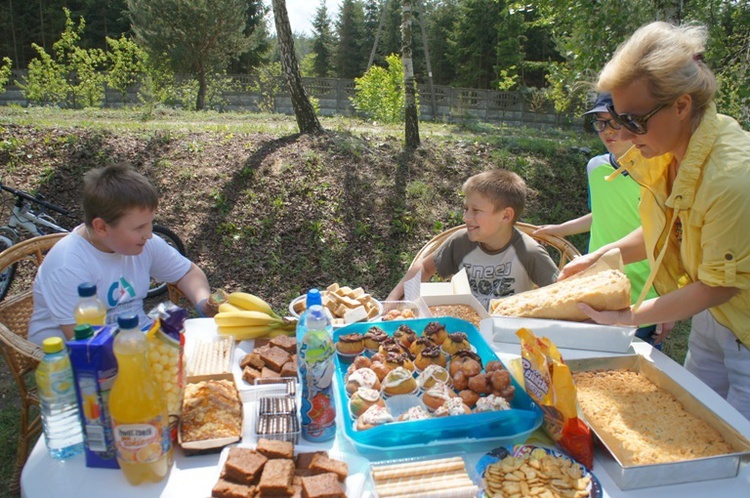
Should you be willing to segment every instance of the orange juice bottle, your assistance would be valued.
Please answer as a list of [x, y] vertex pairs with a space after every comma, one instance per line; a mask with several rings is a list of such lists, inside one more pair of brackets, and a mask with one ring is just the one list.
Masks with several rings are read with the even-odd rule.
[[138, 327], [138, 317], [134, 315], [118, 316], [119, 332], [114, 341], [114, 351], [118, 365], [118, 374], [110, 392], [109, 405], [114, 431], [117, 460], [128, 481], [134, 485], [144, 482], [156, 482], [162, 480], [171, 468], [172, 460], [172, 450], [169, 430], [166, 400], [158, 383], [151, 376], [148, 360], [148, 343], [144, 334]]
[[106, 325], [107, 310], [104, 304], [97, 298], [97, 288], [94, 283], [86, 282], [80, 284], [78, 287], [79, 301], [74, 309], [74, 317], [77, 325], [87, 324], [92, 325]]

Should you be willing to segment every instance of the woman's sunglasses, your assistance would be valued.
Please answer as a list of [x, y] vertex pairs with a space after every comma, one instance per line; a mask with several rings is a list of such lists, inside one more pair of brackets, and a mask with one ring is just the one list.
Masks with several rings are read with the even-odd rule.
[[591, 121], [590, 126], [593, 131], [599, 133], [604, 132], [608, 127], [616, 131], [621, 129], [621, 126], [613, 119], [595, 119]]
[[607, 110], [611, 115], [613, 120], [629, 131], [635, 134], [642, 135], [647, 133], [647, 122], [658, 112], [667, 106], [667, 104], [659, 104], [651, 111], [644, 115], [637, 115], [630, 113], [617, 114], [615, 110], [613, 104], [607, 105]]

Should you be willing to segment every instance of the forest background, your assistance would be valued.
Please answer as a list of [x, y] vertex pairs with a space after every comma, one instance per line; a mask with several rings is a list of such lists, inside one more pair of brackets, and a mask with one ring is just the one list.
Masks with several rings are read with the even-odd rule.
[[[425, 46], [429, 54], [432, 83], [457, 87], [521, 91], [531, 99], [553, 103], [558, 112], [580, 112], [590, 98], [591, 88], [581, 83], [594, 81], [598, 72], [621, 42], [640, 25], [658, 19], [679, 23], [698, 21], [708, 26], [711, 39], [704, 58], [717, 73], [721, 86], [718, 108], [748, 124], [750, 89], [750, 3], [746, 0], [633, 0], [629, 1], [547, 0], [520, 2], [501, 0], [414, 0], [415, 17], [425, 33], [415, 26], [412, 46], [415, 78], [418, 83], [429, 82]], [[31, 68], [47, 55], [52, 61], [68, 58], [67, 65], [78, 64], [78, 73], [116, 70], [126, 64], [128, 73], [119, 84], [150, 83], [142, 98], [186, 108], [219, 108], [222, 88], [233, 84], [230, 75], [250, 75], [258, 80], [280, 74], [278, 43], [271, 33], [272, 15], [261, 0], [54, 0], [31, 2], [7, 0], [0, 5], [0, 58], [7, 77], [0, 76], [0, 87], [16, 81], [7, 71]], [[401, 53], [401, 0], [343, 0], [334, 19], [323, 1], [318, 5], [311, 35], [295, 33], [295, 48], [303, 76], [358, 78], [365, 74], [371, 54], [375, 65], [385, 67], [388, 55]], [[53, 46], [71, 19], [79, 39], [66, 40], [67, 47]], [[34, 102], [59, 103], [52, 97], [29, 87]], [[75, 56], [64, 53], [73, 46], [79, 50]], [[221, 24], [221, 32], [205, 28]], [[137, 47], [122, 45], [135, 39]], [[182, 86], [176, 89], [175, 73]]]

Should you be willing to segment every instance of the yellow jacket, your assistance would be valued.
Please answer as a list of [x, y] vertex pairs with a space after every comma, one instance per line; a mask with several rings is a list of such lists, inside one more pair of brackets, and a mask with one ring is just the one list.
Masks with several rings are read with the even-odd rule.
[[[718, 114], [712, 103], [698, 128], [690, 140], [686, 154], [678, 169], [671, 193], [667, 196], [668, 167], [674, 155], [668, 154], [650, 159], [643, 158], [634, 146], [617, 161], [642, 187], [640, 211], [647, 253], [655, 288], [661, 296], [694, 281], [700, 281], [708, 285], [739, 288], [740, 292], [730, 300], [709, 310], [716, 320], [731, 330], [746, 347], [750, 348], [750, 135], [731, 117]], [[668, 237], [665, 253], [661, 254]]]

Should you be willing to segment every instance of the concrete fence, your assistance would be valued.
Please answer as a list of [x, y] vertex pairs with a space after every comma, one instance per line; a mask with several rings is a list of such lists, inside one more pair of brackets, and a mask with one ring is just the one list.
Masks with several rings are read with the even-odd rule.
[[[567, 114], [560, 114], [536, 92], [509, 92], [441, 86], [419, 84], [418, 89], [421, 121], [459, 122], [468, 120], [531, 126], [535, 127], [554, 126], [566, 127], [581, 124], [580, 118]], [[351, 100], [355, 93], [354, 81], [334, 78], [303, 78], [303, 84], [308, 94], [316, 98], [321, 116], [350, 115], [355, 113]], [[233, 87], [246, 90], [229, 90], [222, 93], [221, 104], [210, 106], [221, 111], [260, 111], [261, 93], [247, 90], [253, 87], [254, 79], [247, 75], [231, 75]], [[279, 82], [282, 89], [272, 100], [273, 112], [293, 115], [292, 101], [284, 83]], [[0, 105], [15, 104], [25, 106], [29, 105], [18, 86], [10, 85], [0, 96]], [[123, 97], [114, 90], [106, 89], [103, 107], [123, 107]], [[128, 93], [127, 103], [138, 102], [138, 88], [132, 88]], [[11, 81], [22, 80], [24, 73], [18, 70]]]

